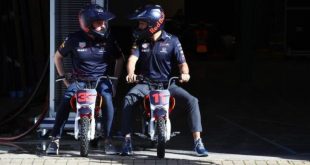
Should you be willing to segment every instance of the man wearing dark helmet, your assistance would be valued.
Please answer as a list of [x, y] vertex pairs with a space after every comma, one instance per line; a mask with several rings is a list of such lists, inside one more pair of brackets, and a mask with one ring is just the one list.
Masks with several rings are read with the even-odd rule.
[[[96, 4], [88, 4], [79, 11], [79, 21], [81, 30], [68, 35], [68, 36], [57, 50], [54, 57], [57, 71], [61, 77], [65, 74], [63, 66], [63, 58], [70, 55], [72, 60], [72, 72], [80, 78], [95, 79], [103, 75], [107, 75], [111, 70], [111, 68], [115, 62], [114, 76], [119, 77], [124, 59], [117, 43], [109, 33], [108, 21], [112, 20], [115, 16], [111, 13], [107, 11], [102, 7]], [[66, 79], [64, 83], [67, 88], [65, 92], [60, 105], [59, 105], [54, 126], [51, 135], [52, 140], [46, 151], [47, 154], [58, 154], [59, 150], [59, 141], [70, 111], [70, 100], [77, 90], [77, 85], [81, 86], [85, 86], [85, 82], [82, 81], [69, 83]], [[112, 83], [106, 79], [100, 82], [97, 88], [98, 93], [103, 97], [105, 103], [102, 112], [104, 128], [105, 142], [105, 152], [108, 153], [114, 152], [114, 148], [110, 140], [111, 127], [114, 114], [114, 109], [112, 100], [114, 88]]]
[[[136, 79], [138, 74], [158, 82], [167, 82], [173, 75], [172, 67], [176, 64], [179, 71], [180, 83], [188, 82], [190, 78], [189, 70], [180, 41], [177, 37], [163, 30], [165, 18], [165, 14], [162, 8], [158, 5], [147, 5], [138, 9], [129, 19], [137, 21], [137, 27], [134, 29], [133, 34], [135, 41], [133, 45], [131, 54], [128, 60], [126, 81], [130, 83], [138, 82]], [[169, 88], [170, 94], [176, 99], [176, 110], [184, 109], [187, 113], [189, 118], [189, 123], [194, 141], [194, 151], [199, 156], [207, 156], [208, 154], [207, 150], [204, 145], [200, 136], [202, 129], [200, 112], [199, 108], [198, 99], [179, 86], [174, 83]], [[122, 155], [132, 155], [131, 131], [131, 120], [132, 112], [135, 108], [136, 103], [149, 93], [150, 90], [148, 85], [140, 82], [129, 91], [125, 97], [122, 114], [122, 133], [124, 134], [125, 138], [122, 150]], [[137, 66], [140, 70], [135, 70]]]

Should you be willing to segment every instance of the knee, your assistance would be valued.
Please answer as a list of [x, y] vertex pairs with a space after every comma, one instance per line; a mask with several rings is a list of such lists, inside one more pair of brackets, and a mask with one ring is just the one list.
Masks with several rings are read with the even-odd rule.
[[101, 93], [101, 95], [106, 102], [111, 101], [112, 101], [112, 95], [109, 93]]
[[76, 91], [75, 89], [71, 89], [74, 87], [69, 87], [64, 93], [64, 98], [65, 100], [69, 100], [75, 95]]
[[73, 97], [74, 93], [70, 92], [66, 92], [64, 95], [64, 96], [63, 100], [66, 101], [71, 101], [69, 100]]
[[124, 99], [124, 104], [125, 106], [132, 105], [136, 102], [136, 100], [133, 96], [129, 95], [126, 95]]

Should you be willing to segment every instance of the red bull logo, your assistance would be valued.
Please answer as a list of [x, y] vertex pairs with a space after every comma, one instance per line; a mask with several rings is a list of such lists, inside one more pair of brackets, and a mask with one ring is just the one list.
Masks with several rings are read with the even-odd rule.
[[149, 29], [149, 30], [152, 34], [158, 31], [160, 27], [163, 23], [165, 18], [165, 16], [163, 12], [161, 12], [161, 16], [159, 20], [156, 22], [156, 26]]

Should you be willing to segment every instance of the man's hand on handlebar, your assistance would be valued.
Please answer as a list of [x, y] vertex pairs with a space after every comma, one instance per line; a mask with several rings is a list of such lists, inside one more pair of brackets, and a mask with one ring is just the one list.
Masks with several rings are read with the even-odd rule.
[[62, 76], [59, 77], [64, 77], [63, 81], [64, 85], [68, 88], [70, 86], [69, 79], [73, 78], [72, 77], [72, 74], [70, 73], [66, 73]]
[[65, 74], [56, 78], [56, 82], [61, 81], [63, 81], [64, 85], [68, 88], [70, 84], [68, 80], [69, 80], [69, 78], [68, 74]]
[[188, 73], [184, 73], [180, 75], [180, 79], [179, 82], [183, 83], [184, 82], [188, 82], [190, 78], [190, 75]]
[[132, 74], [128, 74], [126, 77], [126, 81], [129, 83], [132, 83], [137, 82], [137, 75], [133, 73], [130, 73]]

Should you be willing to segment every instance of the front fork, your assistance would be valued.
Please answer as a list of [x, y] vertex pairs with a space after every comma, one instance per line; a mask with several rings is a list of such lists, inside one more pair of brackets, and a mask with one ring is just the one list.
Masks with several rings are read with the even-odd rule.
[[170, 140], [171, 132], [171, 124], [168, 113], [167, 112], [165, 116], [161, 115], [159, 115], [157, 116], [155, 112], [157, 111], [155, 109], [154, 112], [150, 114], [152, 115], [151, 116], [150, 121], [148, 127], [148, 132], [152, 141], [156, 140], [155, 138], [156, 130], [155, 132], [156, 128], [157, 118], [161, 117], [165, 118], [165, 125], [166, 129], [165, 133], [166, 141]]
[[[87, 115], [90, 119], [90, 127], [88, 133], [88, 140], [93, 140], [95, 137], [96, 121], [94, 115], [94, 111], [92, 107], [92, 110]], [[78, 141], [79, 135], [79, 131], [80, 129], [79, 122], [80, 124], [79, 120], [80, 120], [82, 115], [80, 114], [79, 110], [77, 110], [74, 124], [74, 135], [75, 139], [77, 139]], [[84, 113], [83, 115], [85, 115]]]

